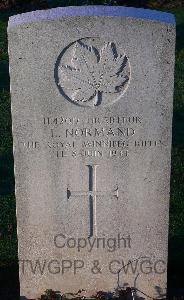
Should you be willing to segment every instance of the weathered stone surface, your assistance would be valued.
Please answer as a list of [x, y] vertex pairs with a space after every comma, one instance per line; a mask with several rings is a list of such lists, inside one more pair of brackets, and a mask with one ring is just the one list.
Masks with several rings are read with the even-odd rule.
[[[18, 229], [21, 297], [32, 298], [39, 296], [45, 289], [73, 292], [83, 289], [92, 294], [99, 290], [112, 291], [119, 286], [135, 286], [151, 297], [163, 298], [166, 287], [166, 277], [169, 195], [172, 105], [175, 32], [175, 25], [173, 15], [146, 10], [115, 7], [79, 7], [77, 8], [61, 8], [44, 11], [39, 11], [11, 17], [8, 29], [11, 84], [13, 129]], [[131, 260], [127, 274], [122, 267]], [[140, 297], [147, 298], [144, 294], [138, 293]]]

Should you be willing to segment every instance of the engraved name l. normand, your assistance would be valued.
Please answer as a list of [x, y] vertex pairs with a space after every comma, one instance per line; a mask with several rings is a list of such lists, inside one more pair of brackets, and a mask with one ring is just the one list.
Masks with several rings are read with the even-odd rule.
[[76, 104], [83, 106], [91, 106], [108, 105], [114, 102], [114, 98], [113, 94], [118, 94], [122, 95], [125, 91], [128, 85], [130, 78], [130, 67], [128, 59], [123, 51], [119, 54], [115, 43], [111, 42], [99, 42], [100, 39], [96, 38], [87, 38], [76, 41], [65, 51], [69, 53], [65, 55], [67, 59], [62, 57], [58, 65], [58, 86], [69, 100]]

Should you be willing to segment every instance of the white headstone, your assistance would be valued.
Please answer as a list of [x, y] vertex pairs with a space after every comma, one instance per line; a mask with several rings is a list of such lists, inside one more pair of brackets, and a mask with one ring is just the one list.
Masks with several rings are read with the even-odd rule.
[[145, 299], [149, 297], [163, 298], [166, 292], [168, 223], [171, 140], [175, 28], [174, 17], [170, 14], [148, 10], [118, 7], [88, 6], [78, 7], [58, 8], [44, 11], [37, 11], [11, 17], [8, 26], [11, 85], [17, 212], [21, 295], [22, 299], [36, 298], [47, 289], [58, 290], [62, 292], [76, 292], [80, 289], [86, 290], [88, 295], [100, 290], [113, 292], [117, 287], [134, 286], [143, 293], [137, 291], [137, 295]]

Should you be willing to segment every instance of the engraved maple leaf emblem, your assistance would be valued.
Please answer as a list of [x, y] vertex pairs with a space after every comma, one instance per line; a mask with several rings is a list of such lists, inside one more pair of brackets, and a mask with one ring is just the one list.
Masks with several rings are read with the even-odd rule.
[[80, 40], [75, 43], [70, 64], [61, 64], [59, 67], [59, 85], [66, 91], [70, 91], [70, 96], [71, 100], [77, 103], [92, 101], [94, 106], [100, 105], [103, 100], [103, 95], [106, 94], [120, 93], [124, 90], [126, 85], [129, 80], [130, 74], [129, 68], [127, 68], [128, 60], [126, 55], [118, 55], [117, 53], [115, 44], [111, 42], [105, 43], [101, 49], [99, 50], [95, 47], [91, 45], [87, 45]]

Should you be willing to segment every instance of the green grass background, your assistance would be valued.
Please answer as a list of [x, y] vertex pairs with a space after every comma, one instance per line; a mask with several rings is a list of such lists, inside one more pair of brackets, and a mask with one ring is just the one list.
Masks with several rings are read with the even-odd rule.
[[[169, 241], [169, 285], [181, 287], [182, 282], [181, 278], [183, 272], [184, 262], [184, 252], [182, 249], [184, 242], [184, 153], [184, 7], [168, 9], [164, 10], [174, 13], [176, 17], [177, 25], [176, 59], [175, 74], [174, 110], [173, 127], [172, 162], [171, 189], [170, 214]], [[10, 11], [0, 11], [0, 267], [10, 268], [17, 263], [17, 247], [16, 224], [16, 214], [14, 190], [13, 158], [12, 147], [11, 120], [10, 94], [9, 89], [8, 60], [7, 33], [6, 34], [8, 18], [9, 16], [18, 13], [15, 11]], [[154, 1], [152, 1], [152, 7], [154, 7]]]

